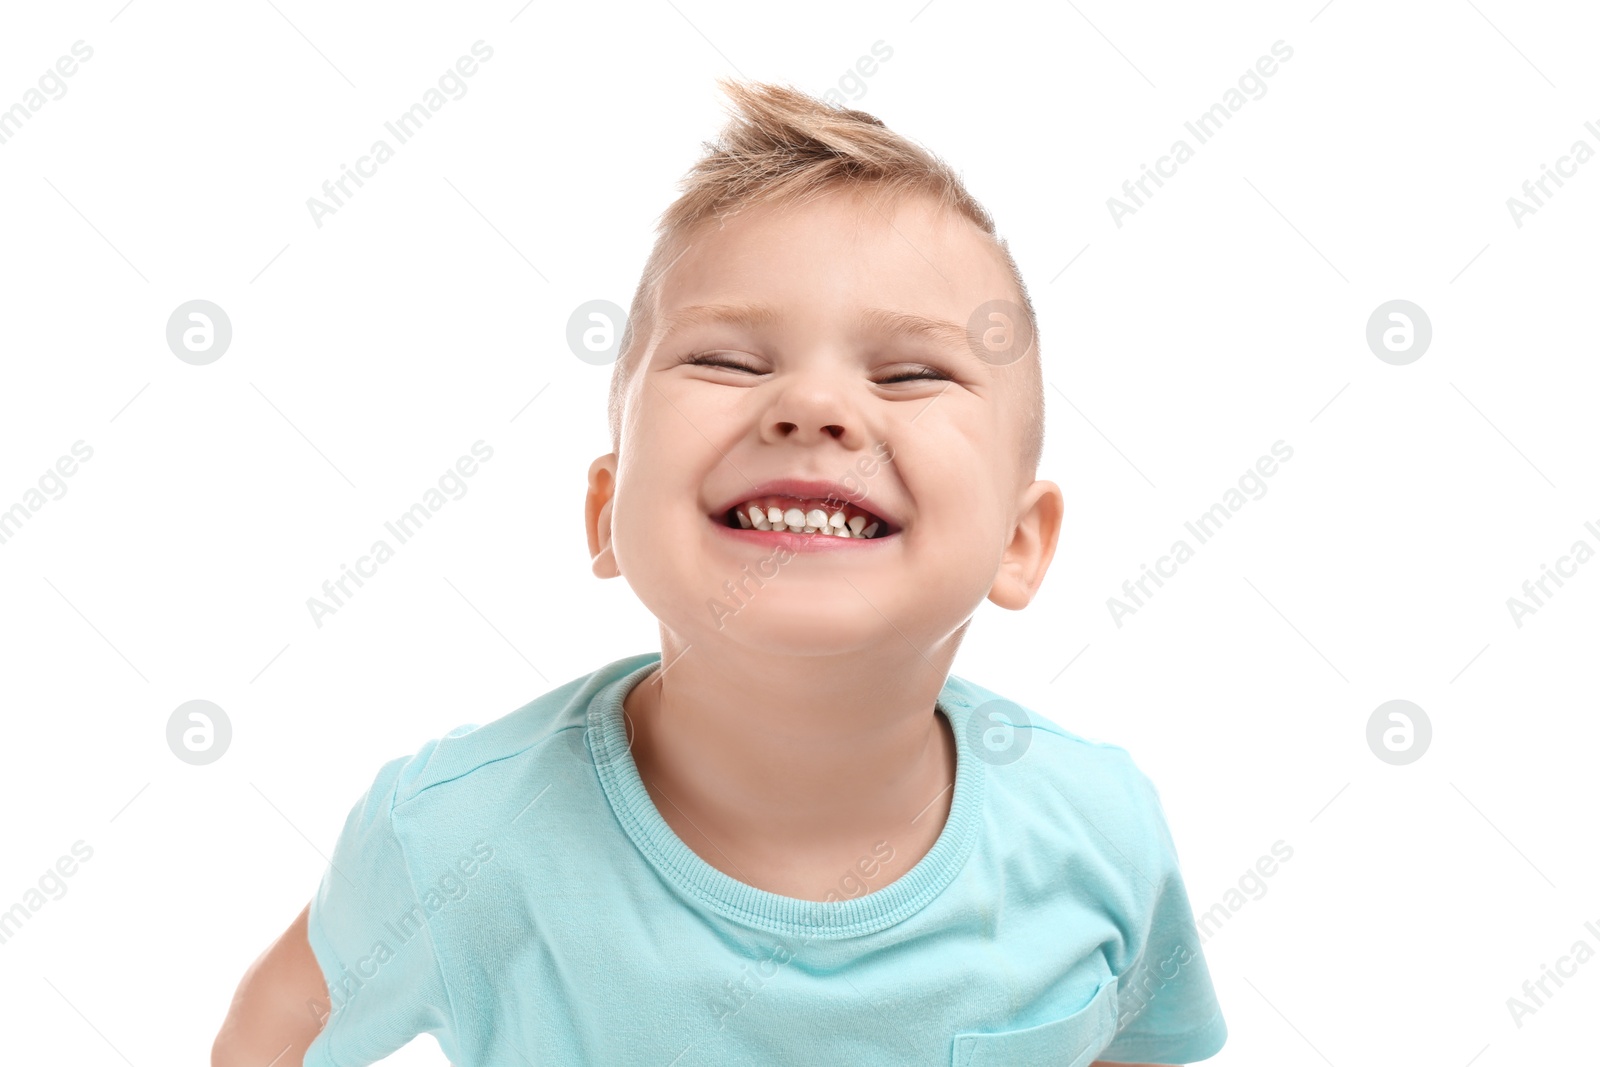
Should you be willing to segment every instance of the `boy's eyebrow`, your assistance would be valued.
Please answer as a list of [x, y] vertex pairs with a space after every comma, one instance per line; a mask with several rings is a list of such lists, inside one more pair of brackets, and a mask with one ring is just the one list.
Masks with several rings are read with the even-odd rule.
[[[912, 313], [873, 308], [864, 310], [857, 320], [858, 328], [864, 332], [890, 338], [912, 338], [928, 340], [953, 348], [966, 349], [969, 343], [968, 330], [961, 325]], [[776, 309], [765, 305], [735, 305], [705, 304], [689, 306], [679, 309], [666, 318], [660, 337], [664, 338], [682, 328], [716, 322], [750, 328], [774, 324], [780, 317]]]
[[715, 322], [752, 328], [774, 323], [778, 317], [775, 309], [762, 305], [736, 305], [705, 304], [682, 307], [665, 318], [659, 337], [664, 338], [681, 329]]
[[968, 332], [965, 327], [949, 321], [934, 319], [912, 313], [899, 312], [882, 309], [866, 309], [857, 320], [864, 332], [872, 332], [884, 337], [924, 339], [957, 349], [967, 349], [969, 342]]

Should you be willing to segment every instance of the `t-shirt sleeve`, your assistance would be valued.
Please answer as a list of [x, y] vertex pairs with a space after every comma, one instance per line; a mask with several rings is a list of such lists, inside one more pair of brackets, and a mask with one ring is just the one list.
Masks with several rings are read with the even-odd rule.
[[1227, 1030], [1201, 948], [1201, 941], [1179, 866], [1176, 851], [1155, 787], [1134, 767], [1139, 794], [1147, 797], [1149, 817], [1142, 854], [1141, 914], [1134, 917], [1145, 933], [1139, 954], [1118, 980], [1118, 1031], [1112, 1042], [1097, 1057], [1102, 1060], [1140, 1063], [1187, 1064], [1215, 1055], [1225, 1044]]
[[421, 1033], [443, 1031], [449, 1019], [448, 999], [427, 924], [394, 823], [394, 809], [409, 767], [419, 766], [431, 749], [431, 743], [419, 756], [394, 760], [384, 766], [366, 795], [351, 810], [309, 910], [308, 940], [328, 986], [328, 999], [317, 1005], [319, 1015], [326, 1014], [324, 1027], [304, 1056], [305, 1067], [362, 1067], [384, 1058]]

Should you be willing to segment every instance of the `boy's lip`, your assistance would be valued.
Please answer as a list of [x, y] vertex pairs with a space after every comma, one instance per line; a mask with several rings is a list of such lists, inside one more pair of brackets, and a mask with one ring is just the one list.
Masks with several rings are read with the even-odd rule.
[[725, 517], [734, 507], [748, 500], [764, 496], [777, 495], [790, 496], [803, 499], [819, 499], [850, 504], [877, 517], [888, 528], [885, 536], [899, 532], [900, 527], [895, 518], [859, 489], [852, 491], [836, 482], [787, 478], [780, 478], [762, 482], [734, 497], [728, 499], [711, 513], [713, 518]]
[[890, 539], [890, 534], [867, 539], [830, 536], [792, 532], [778, 532], [730, 527], [717, 520], [713, 525], [720, 535], [769, 548], [781, 547], [795, 553], [865, 550], [869, 546], [880, 546]]

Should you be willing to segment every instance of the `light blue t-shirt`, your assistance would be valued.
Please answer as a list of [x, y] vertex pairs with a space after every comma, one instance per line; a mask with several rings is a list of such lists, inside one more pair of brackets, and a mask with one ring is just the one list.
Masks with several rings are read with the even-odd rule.
[[463, 728], [385, 766], [347, 820], [310, 911], [308, 938], [330, 989], [326, 1025], [305, 1056], [306, 1067], [357, 1067], [379, 1060], [421, 1033], [432, 1033], [455, 1067], [606, 1065], [1054, 1065], [1082, 1067], [1095, 1059], [1184, 1064], [1216, 1054], [1227, 1034], [1155, 788], [1120, 747], [1086, 741], [976, 685], [950, 675], [936, 702], [957, 737], [958, 766], [949, 816], [934, 846], [909, 872], [884, 886], [873, 874], [894, 846], [886, 841], [841, 876], [837, 901], [807, 901], [752, 888], [709, 865], [681, 841], [655, 808], [628, 749], [622, 698], [660, 663], [657, 653], [618, 660], [480, 728]]

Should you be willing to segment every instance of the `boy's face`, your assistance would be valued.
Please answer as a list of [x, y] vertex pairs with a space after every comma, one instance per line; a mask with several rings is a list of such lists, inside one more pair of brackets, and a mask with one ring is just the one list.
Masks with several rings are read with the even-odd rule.
[[[588, 515], [595, 572], [605, 578], [620, 572], [660, 622], [689, 642], [727, 639], [771, 652], [832, 654], [908, 640], [924, 653], [959, 629], [986, 596], [1011, 609], [1027, 605], [1052, 557], [1061, 514], [1061, 492], [1021, 469], [1027, 395], [1025, 363], [985, 360], [968, 340], [968, 322], [983, 304], [1021, 301], [996, 250], [971, 222], [920, 199], [873, 205], [856, 196], [833, 194], [801, 207], [757, 207], [701, 230], [659, 284], [652, 335], [629, 382], [619, 453], [599, 458], [591, 469]], [[878, 522], [877, 537], [861, 538], [743, 528], [732, 516], [753, 504], [811, 512], [823, 499], [855, 505], [820, 509]], [[914, 316], [930, 325], [920, 334], [894, 331], [894, 316]]]

